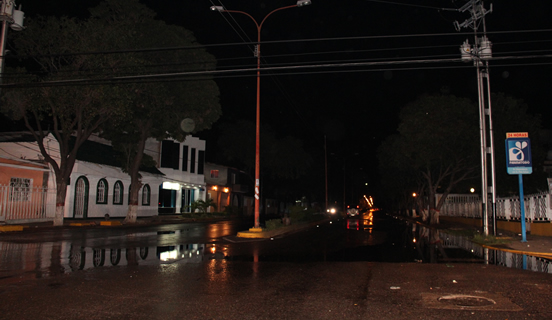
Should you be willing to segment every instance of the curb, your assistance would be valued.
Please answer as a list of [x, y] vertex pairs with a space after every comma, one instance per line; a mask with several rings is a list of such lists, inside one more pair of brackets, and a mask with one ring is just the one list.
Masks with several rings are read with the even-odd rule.
[[247, 231], [241, 231], [237, 233], [236, 237], [240, 238], [255, 239], [266, 239], [271, 238], [277, 236], [299, 231], [313, 227], [318, 226], [323, 223], [329, 222], [330, 220], [325, 219], [318, 221], [309, 223], [301, 224], [296, 224], [289, 226], [285, 226], [274, 230], [264, 231], [260, 228], [252, 228]]
[[525, 251], [506, 248], [501, 248], [485, 245], [483, 245], [479, 244], [483, 247], [489, 249], [503, 251], [513, 253], [515, 254], [526, 255], [543, 258], [548, 259], [552, 259], [552, 253], [548, 254], [549, 253], [537, 252]]
[[0, 232], [10, 232], [23, 231], [24, 227], [25, 229], [26, 227], [19, 225], [3, 225], [5, 226], [0, 226]]

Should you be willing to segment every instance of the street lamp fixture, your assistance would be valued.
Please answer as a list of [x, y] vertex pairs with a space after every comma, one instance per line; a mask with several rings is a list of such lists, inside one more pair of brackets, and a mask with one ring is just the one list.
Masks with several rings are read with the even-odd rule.
[[260, 62], [261, 52], [260, 48], [261, 42], [261, 29], [264, 23], [269, 16], [274, 13], [281, 10], [309, 5], [311, 4], [311, 0], [300, 0], [294, 5], [286, 6], [278, 8], [270, 12], [259, 22], [249, 14], [243, 11], [231, 10], [227, 10], [222, 6], [210, 6], [211, 11], [214, 11], [230, 13], [239, 13], [247, 16], [255, 23], [257, 30], [257, 43], [255, 52], [255, 56], [257, 59], [257, 76], [256, 105], [256, 143], [255, 166], [255, 205], [254, 214], [255, 216], [254, 229], [260, 229], [260, 172], [260, 68]]

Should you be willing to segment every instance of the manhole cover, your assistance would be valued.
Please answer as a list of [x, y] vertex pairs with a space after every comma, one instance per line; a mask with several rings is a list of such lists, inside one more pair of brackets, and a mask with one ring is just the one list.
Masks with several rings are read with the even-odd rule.
[[478, 310], [491, 311], [489, 310], [498, 311], [520, 311], [523, 309], [508, 300], [508, 299], [498, 294], [486, 292], [482, 297], [477, 292], [474, 294], [451, 294], [453, 293], [445, 294], [437, 294], [432, 292], [430, 293], [421, 293], [423, 302], [426, 307], [438, 309], [455, 310]]
[[487, 306], [497, 304], [494, 300], [487, 298], [478, 296], [466, 295], [450, 295], [446, 296], [443, 296], [438, 299], [438, 301], [444, 303], [458, 306], [469, 307], [476, 307]]

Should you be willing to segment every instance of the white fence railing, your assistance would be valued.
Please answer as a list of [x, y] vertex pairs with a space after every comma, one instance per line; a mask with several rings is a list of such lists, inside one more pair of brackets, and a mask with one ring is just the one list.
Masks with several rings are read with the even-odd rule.
[[4, 185], [0, 187], [0, 222], [5, 221], [45, 221], [53, 219], [55, 212], [55, 205], [56, 193], [42, 187], [16, 187]]
[[[481, 201], [477, 195], [471, 195], [453, 194], [448, 196], [440, 211], [440, 216], [450, 216], [476, 218], [481, 218]], [[527, 222], [548, 222], [552, 221], [552, 194], [544, 192], [542, 193], [524, 196], [525, 217]], [[508, 197], [504, 198], [497, 198], [496, 205], [496, 216], [498, 220], [516, 221], [520, 221], [521, 217], [520, 202], [519, 197]], [[442, 195], [436, 195], [438, 199]]]

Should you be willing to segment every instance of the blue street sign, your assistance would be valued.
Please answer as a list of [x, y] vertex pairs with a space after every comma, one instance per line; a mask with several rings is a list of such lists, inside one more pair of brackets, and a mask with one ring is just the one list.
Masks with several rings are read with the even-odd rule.
[[507, 172], [512, 175], [525, 174], [532, 174], [532, 164], [531, 147], [530, 140], [527, 133], [507, 133], [506, 146]]

